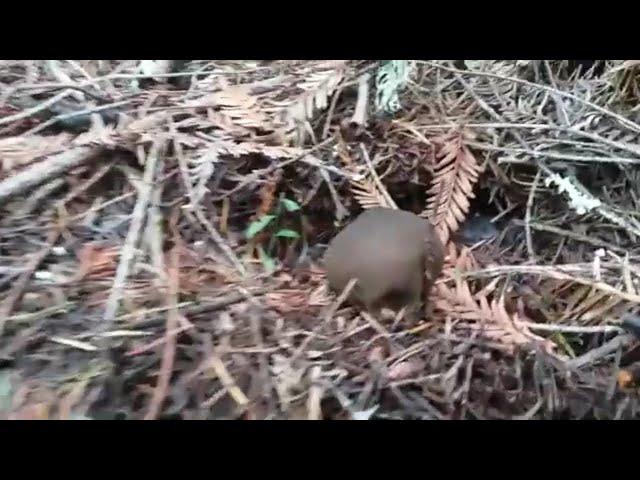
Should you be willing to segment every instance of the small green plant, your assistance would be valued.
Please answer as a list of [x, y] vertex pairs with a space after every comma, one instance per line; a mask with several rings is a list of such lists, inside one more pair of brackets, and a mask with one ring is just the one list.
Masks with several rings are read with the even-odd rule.
[[270, 239], [268, 248], [266, 252], [262, 245], [258, 245], [258, 251], [261, 261], [268, 272], [275, 270], [275, 261], [272, 257], [275, 246], [278, 238], [296, 239], [300, 238], [300, 234], [294, 230], [287, 228], [282, 228], [281, 224], [287, 212], [291, 213], [300, 211], [300, 206], [296, 202], [281, 195], [278, 202], [274, 213], [264, 215], [250, 223], [245, 233], [247, 239], [250, 240], [263, 231], [267, 229], [271, 230], [273, 233]]

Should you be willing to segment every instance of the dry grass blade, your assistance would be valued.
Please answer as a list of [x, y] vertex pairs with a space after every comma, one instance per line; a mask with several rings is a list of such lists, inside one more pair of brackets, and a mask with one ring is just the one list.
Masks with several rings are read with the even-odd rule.
[[633, 303], [626, 302], [624, 299], [591, 285], [586, 285], [570, 281], [559, 281], [555, 279], [543, 279], [540, 283], [538, 288], [542, 297], [546, 299], [545, 304], [545, 315], [549, 321], [558, 323], [565, 326], [576, 325], [582, 326], [587, 325], [600, 325], [612, 319], [621, 317], [626, 313], [633, 309]]
[[456, 231], [465, 218], [470, 206], [469, 199], [474, 198], [473, 188], [483, 170], [469, 149], [464, 143], [463, 134], [457, 130], [433, 142], [440, 147], [436, 154], [436, 164], [434, 168], [434, 176], [432, 184], [427, 193], [428, 197], [427, 207], [423, 215], [429, 218], [436, 227], [444, 243], [448, 240], [451, 234]]
[[623, 302], [619, 297], [612, 296], [608, 293], [599, 291], [593, 288], [588, 288], [588, 293], [575, 307], [566, 309], [561, 319], [564, 321], [570, 319], [574, 321], [578, 321], [582, 324], [588, 324], [595, 320], [599, 320], [605, 318], [605, 314]]
[[627, 292], [601, 281], [595, 281], [591, 279], [579, 277], [568, 273], [572, 270], [568, 268], [539, 266], [517, 265], [519, 266], [511, 266], [489, 267], [479, 271], [468, 272], [467, 276], [492, 276], [513, 273], [538, 275], [570, 283], [589, 286], [595, 289], [635, 304], [640, 304], [640, 295]]

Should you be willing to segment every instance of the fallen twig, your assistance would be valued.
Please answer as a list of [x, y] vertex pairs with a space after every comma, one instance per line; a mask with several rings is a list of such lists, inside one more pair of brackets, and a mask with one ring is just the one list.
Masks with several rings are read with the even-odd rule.
[[237, 385], [235, 381], [226, 368], [223, 362], [216, 354], [212, 354], [209, 360], [209, 364], [213, 369], [223, 385], [236, 403], [243, 409], [250, 402], [247, 397]]
[[509, 266], [491, 267], [474, 271], [461, 273], [463, 277], [473, 277], [492, 276], [517, 273], [522, 274], [533, 274], [540, 275], [559, 280], [568, 281], [590, 286], [597, 289], [619, 297], [625, 300], [635, 303], [640, 303], [640, 295], [621, 291], [605, 283], [573, 276], [561, 271], [559, 267], [531, 266], [521, 265], [523, 266]]
[[525, 326], [531, 330], [535, 330], [553, 332], [586, 334], [607, 333], [619, 333], [623, 331], [620, 327], [607, 325], [599, 326], [584, 326], [562, 325], [519, 321], [518, 324]]
[[123, 294], [124, 286], [129, 273], [130, 265], [134, 255], [135, 247], [138, 242], [153, 187], [158, 157], [161, 153], [164, 142], [161, 138], [153, 143], [145, 161], [145, 170], [143, 180], [140, 191], [138, 193], [138, 200], [133, 211], [130, 227], [123, 247], [120, 254], [120, 259], [111, 291], [107, 301], [103, 317], [106, 323], [112, 323], [116, 315], [119, 304]]
[[73, 93], [71, 90], [66, 90], [31, 108], [22, 111], [13, 115], [10, 115], [0, 119], [0, 126], [30, 117], [46, 109], [52, 105], [58, 102]]
[[525, 228], [527, 244], [527, 248], [529, 256], [529, 260], [531, 263], [535, 263], [535, 252], [533, 246], [533, 241], [532, 241], [530, 224], [531, 220], [531, 213], [535, 196], [536, 189], [542, 172], [538, 170], [535, 177], [528, 196], [525, 218]]
[[165, 335], [165, 340], [157, 383], [152, 396], [145, 419], [146, 420], [153, 420], [158, 416], [169, 385], [170, 378], [173, 367], [176, 347], [176, 333], [172, 333], [178, 325], [178, 320], [179, 312], [177, 308], [177, 304], [179, 287], [179, 253], [180, 243], [178, 239], [170, 254], [170, 263], [167, 275], [169, 293], [168, 298], [168, 305], [170, 309], [167, 316]]
[[602, 358], [614, 352], [620, 348], [623, 348], [634, 343], [638, 339], [632, 334], [624, 334], [615, 337], [600, 347], [593, 349], [581, 356], [567, 361], [565, 365], [569, 369], [578, 369], [593, 363]]
[[102, 152], [102, 148], [93, 146], [81, 146], [52, 156], [27, 168], [21, 172], [10, 177], [0, 183], [0, 205], [12, 196], [20, 194], [37, 185], [42, 183], [48, 179], [57, 177], [67, 171], [91, 160]]
[[483, 76], [506, 80], [517, 83], [548, 91], [557, 95], [574, 100], [588, 106], [601, 113], [617, 120], [631, 130], [636, 132], [640, 132], [640, 125], [596, 104], [567, 92], [561, 91], [555, 88], [528, 81], [523, 79], [486, 72], [462, 70], [428, 61], [424, 61], [424, 63], [436, 68], [464, 75]]
[[292, 356], [290, 361], [292, 362], [300, 357], [311, 341], [324, 325], [331, 320], [342, 303], [346, 300], [350, 293], [357, 283], [357, 279], [351, 279], [347, 284], [341, 293], [325, 312], [323, 316], [323, 321], [319, 322], [310, 335], [305, 338], [301, 343]]

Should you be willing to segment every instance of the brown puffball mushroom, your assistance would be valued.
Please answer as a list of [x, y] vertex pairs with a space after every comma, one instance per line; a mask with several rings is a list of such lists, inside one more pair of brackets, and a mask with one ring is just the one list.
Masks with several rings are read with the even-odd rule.
[[410, 212], [386, 208], [375, 208], [366, 210], [334, 237], [325, 252], [324, 261], [329, 287], [339, 294], [353, 277], [358, 280], [349, 297], [350, 301], [378, 315], [383, 307], [398, 311], [406, 305], [408, 314], [414, 317], [418, 312], [423, 299], [427, 299], [433, 283], [442, 271], [445, 253], [443, 245], [433, 225], [426, 220]]

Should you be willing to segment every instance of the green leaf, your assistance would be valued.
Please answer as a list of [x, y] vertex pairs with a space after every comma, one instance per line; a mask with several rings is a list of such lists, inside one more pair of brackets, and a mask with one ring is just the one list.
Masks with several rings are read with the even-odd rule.
[[281, 229], [274, 235], [278, 237], [293, 238], [299, 238], [300, 236], [298, 232], [288, 229]]
[[271, 221], [275, 218], [275, 215], [264, 215], [264, 216], [252, 222], [249, 226], [246, 231], [246, 238], [250, 239], [267, 227]]
[[258, 250], [260, 258], [261, 261], [266, 271], [269, 273], [273, 272], [275, 269], [275, 261], [266, 253], [262, 247], [263, 246], [258, 246]]
[[281, 198], [280, 201], [284, 206], [287, 211], [292, 212], [299, 210], [300, 210], [301, 207], [294, 201], [286, 198]]

